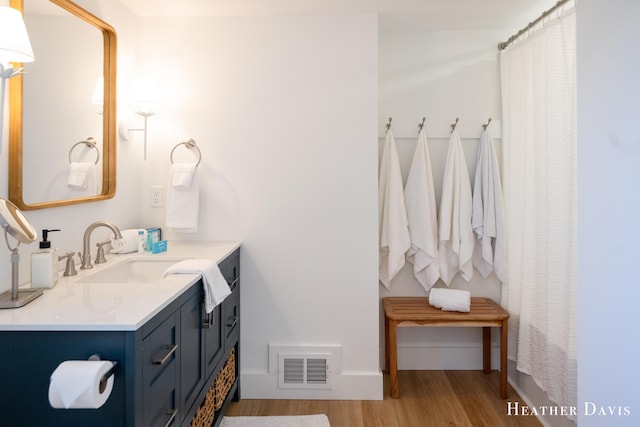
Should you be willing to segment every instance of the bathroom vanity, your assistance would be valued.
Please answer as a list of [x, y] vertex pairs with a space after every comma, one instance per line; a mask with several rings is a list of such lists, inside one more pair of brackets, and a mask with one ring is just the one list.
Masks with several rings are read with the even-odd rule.
[[[43, 425], [52, 426], [189, 426], [222, 369], [234, 363], [232, 384], [212, 424], [219, 425], [227, 403], [240, 397], [238, 376], [240, 312], [239, 244], [234, 242], [170, 244], [168, 252], [154, 255], [111, 255], [107, 264], [97, 266], [94, 271], [81, 271], [77, 277], [61, 279], [58, 285], [27, 306], [0, 312], [0, 424], [14, 427]], [[102, 359], [117, 362], [112, 392], [104, 405], [97, 409], [54, 409], [49, 405], [48, 394], [50, 376], [59, 364], [66, 360], [85, 360], [96, 354]], [[166, 266], [183, 258], [207, 258], [216, 261], [233, 292], [210, 315], [205, 312], [201, 277], [196, 274], [179, 274], [160, 279], [150, 279], [154, 270], [159, 277]], [[115, 274], [121, 270], [128, 272], [126, 282]], [[133, 265], [147, 267], [147, 272], [138, 273]]]

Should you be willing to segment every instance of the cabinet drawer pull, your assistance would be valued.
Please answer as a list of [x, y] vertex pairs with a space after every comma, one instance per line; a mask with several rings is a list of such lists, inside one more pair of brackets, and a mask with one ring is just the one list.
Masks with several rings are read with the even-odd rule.
[[232, 282], [228, 283], [229, 288], [233, 291], [233, 289], [237, 286], [239, 277], [235, 277]]
[[237, 323], [239, 317], [237, 316], [233, 316], [227, 323], [227, 327], [230, 328], [234, 328]]
[[173, 409], [172, 411], [166, 413], [169, 417], [168, 421], [164, 424], [164, 427], [168, 427], [172, 424], [175, 419], [177, 415], [177, 409]]
[[211, 312], [206, 314], [206, 318], [203, 320], [202, 324], [202, 328], [207, 329], [211, 328], [213, 326], [214, 322], [213, 312]]
[[163, 365], [176, 351], [178, 347], [177, 343], [172, 345], [167, 345], [165, 348], [165, 353], [162, 355], [153, 359], [152, 363], [158, 365]]

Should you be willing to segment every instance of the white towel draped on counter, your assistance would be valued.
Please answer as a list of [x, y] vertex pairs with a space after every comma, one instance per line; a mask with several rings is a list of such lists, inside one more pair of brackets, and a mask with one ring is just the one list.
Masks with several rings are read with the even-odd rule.
[[471, 220], [472, 214], [472, 195], [467, 166], [458, 130], [453, 130], [450, 138], [443, 180], [443, 185], [440, 208], [439, 225], [439, 253], [440, 277], [448, 287], [455, 275], [460, 272], [465, 280], [469, 281], [473, 275], [472, 257], [474, 245], [474, 240]]
[[475, 248], [473, 256], [473, 265], [485, 279], [493, 269], [499, 280], [504, 283], [506, 277], [505, 272], [503, 220], [503, 204], [501, 184], [498, 165], [493, 140], [487, 129], [481, 134], [475, 177], [473, 196], [473, 206], [472, 223], [475, 236]]
[[379, 180], [379, 279], [385, 287], [390, 288], [391, 281], [404, 265], [405, 261], [405, 252], [410, 248], [410, 241], [400, 165], [392, 131], [388, 129], [381, 161]]
[[231, 291], [217, 264], [211, 260], [203, 259], [190, 259], [181, 261], [167, 268], [163, 273], [162, 277], [172, 274], [200, 274], [202, 277], [205, 296], [205, 308], [207, 313], [212, 312], [214, 308], [222, 302], [227, 296], [231, 294]]
[[194, 164], [175, 163], [171, 165], [169, 181], [167, 193], [166, 222], [166, 227], [175, 231], [192, 233], [197, 232], [198, 224], [199, 200], [199, 188], [197, 168]]
[[418, 140], [405, 187], [405, 197], [411, 245], [406, 255], [408, 261], [413, 264], [414, 276], [427, 292], [439, 278], [438, 251], [438, 233], [437, 216], [434, 187], [430, 158], [426, 134], [425, 130], [421, 130], [418, 136]]

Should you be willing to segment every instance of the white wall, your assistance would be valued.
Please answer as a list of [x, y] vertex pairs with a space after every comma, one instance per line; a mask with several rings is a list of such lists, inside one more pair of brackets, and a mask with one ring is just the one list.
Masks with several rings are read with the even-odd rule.
[[[157, 77], [165, 95], [157, 115], [149, 120], [150, 161], [140, 165], [142, 193], [152, 185], [166, 185], [171, 148], [188, 136], [195, 139], [203, 155], [198, 171], [201, 188], [200, 230], [196, 236], [168, 232], [167, 237], [205, 240], [242, 239], [242, 388], [244, 397], [268, 397], [381, 399], [382, 383], [378, 358], [377, 216], [377, 148], [376, 141], [377, 75], [377, 18], [373, 15], [234, 18], [144, 18], [141, 33], [141, 73]], [[313, 392], [277, 390], [275, 372], [269, 372], [268, 345], [342, 345], [342, 368], [331, 391]], [[144, 222], [163, 225], [163, 209], [148, 208], [148, 198], [143, 197], [140, 208]], [[191, 154], [183, 147], [176, 151], [176, 159], [192, 160]]]
[[[580, 0], [578, 7], [577, 39], [578, 47], [578, 199], [579, 203], [578, 304], [579, 337], [578, 342], [578, 398], [580, 405], [578, 424], [582, 426], [638, 426], [640, 419], [640, 407], [638, 396], [640, 348], [637, 329], [638, 321], [637, 301], [640, 296], [637, 275], [640, 234], [640, 176], [638, 172], [640, 161], [640, 127], [638, 113], [640, 58], [637, 53], [637, 41], [640, 36], [640, 3], [618, 0], [603, 3], [596, 0]], [[629, 407], [631, 415], [590, 415], [593, 407], [584, 410], [585, 402], [593, 402], [598, 406]]]

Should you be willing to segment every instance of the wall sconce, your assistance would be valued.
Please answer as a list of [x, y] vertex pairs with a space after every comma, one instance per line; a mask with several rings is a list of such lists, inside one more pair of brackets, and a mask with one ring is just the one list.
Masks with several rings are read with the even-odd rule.
[[158, 98], [158, 90], [156, 80], [146, 77], [137, 77], [134, 82], [133, 87], [133, 99], [132, 103], [136, 113], [144, 118], [144, 124], [142, 128], [129, 128], [126, 121], [122, 122], [119, 129], [120, 137], [127, 142], [130, 138], [129, 133], [133, 131], [142, 131], [144, 135], [144, 160], [147, 160], [147, 125], [148, 117], [152, 116], [156, 114], [155, 109], [159, 103]]
[[22, 68], [14, 68], [8, 63], [12, 62], [21, 63], [34, 61], [34, 56], [22, 15], [19, 10], [4, 6], [0, 6], [0, 151], [2, 143], [4, 116], [4, 96], [6, 84], [6, 80], [22, 73]]

